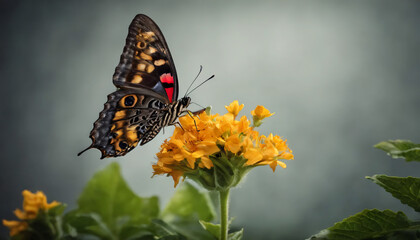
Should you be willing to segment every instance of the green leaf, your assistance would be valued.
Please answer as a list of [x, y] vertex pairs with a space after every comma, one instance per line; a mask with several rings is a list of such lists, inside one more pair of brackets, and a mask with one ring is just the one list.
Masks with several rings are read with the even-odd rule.
[[99, 215], [95, 213], [80, 213], [76, 211], [70, 211], [64, 218], [64, 230], [69, 236], [74, 237], [79, 237], [84, 234], [93, 235], [98, 237], [101, 239], [113, 239], [115, 238], [113, 234], [103, 221]]
[[[199, 221], [202, 227], [218, 239], [220, 238], [221, 229], [221, 225], [208, 222], [206, 222], [201, 220]], [[234, 233], [228, 234], [234, 236], [236, 236], [235, 237], [240, 234], [239, 232], [243, 231], [243, 229]], [[228, 225], [229, 227], [234, 219], [234, 218], [232, 218], [228, 221]], [[242, 234], [241, 236], [240, 240], [242, 238]]]
[[206, 221], [210, 221], [214, 218], [216, 214], [211, 200], [207, 192], [201, 192], [191, 184], [186, 182], [181, 185], [170, 200], [170, 201], [165, 208], [162, 214], [162, 218], [169, 222], [174, 218], [191, 219], [198, 219]]
[[398, 199], [404, 204], [406, 204], [415, 209], [415, 211], [420, 212], [420, 179], [412, 177], [395, 177], [383, 175], [375, 175], [371, 177], [365, 177], [371, 180], [382, 187], [393, 196]]
[[239, 231], [235, 232], [228, 235], [228, 239], [231, 240], [241, 240], [243, 237], [243, 229], [242, 229]]
[[136, 226], [138, 225], [127, 226], [122, 230], [120, 235], [117, 239], [136, 240], [156, 240], [156, 239], [186, 240], [187, 238], [181, 234], [176, 231], [172, 226], [159, 219], [153, 219], [151, 223], [148, 225]]
[[171, 225], [167, 223], [162, 220], [158, 219], [154, 219], [152, 222], [154, 228], [154, 232], [155, 236], [160, 237], [159, 239], [164, 239], [164, 237], [170, 237], [168, 236], [174, 237], [178, 237], [173, 239], [186, 239], [182, 234], [178, 233], [174, 227], [174, 226]]
[[390, 140], [388, 141], [384, 141], [379, 143], [374, 146], [375, 147], [384, 151], [388, 153], [391, 157], [396, 158], [405, 158], [407, 162], [412, 161], [420, 161], [420, 144], [416, 144], [410, 141], [406, 140]]
[[170, 235], [172, 236], [166, 236], [158, 238], [158, 240], [187, 240], [185, 239], [187, 238], [178, 236], [174, 236]]
[[60, 204], [48, 210], [48, 215], [51, 217], [61, 216], [66, 208], [67, 206], [66, 204], [62, 203], [60, 203]]
[[316, 235], [311, 237], [310, 239], [336, 239], [345, 240], [372, 239], [387, 236], [391, 236], [395, 233], [400, 231], [409, 230], [410, 222], [404, 213], [400, 212], [395, 213], [395, 212], [388, 210], [380, 211], [376, 209], [371, 210], [365, 210], [357, 214], [347, 218], [342, 221], [335, 224], [334, 226], [322, 231]]
[[199, 221], [203, 228], [206, 230], [218, 239], [220, 239], [220, 234], [221, 228], [220, 224], [215, 224], [201, 220]]
[[120, 231], [118, 239], [132, 240], [143, 239], [153, 239], [154, 236], [150, 226], [148, 225], [125, 225]]
[[197, 219], [172, 219], [172, 221], [168, 222], [176, 231], [184, 236], [188, 239], [213, 240], [214, 240], [214, 237], [208, 232], [204, 230]]
[[[148, 224], [152, 218], [156, 218], [159, 212], [158, 197], [143, 198], [136, 195], [128, 186], [121, 175], [118, 163], [112, 163], [103, 170], [96, 173], [86, 186], [78, 201], [79, 208], [76, 210], [77, 214], [94, 214], [89, 216], [89, 223], [96, 221], [95, 225], [89, 228], [90, 230], [104, 232], [103, 226], [100, 223], [107, 227], [114, 237], [119, 235], [119, 231], [126, 225], [135, 225]], [[87, 215], [78, 215], [81, 217], [87, 217]], [[82, 227], [79, 223], [77, 227]]]
[[175, 228], [175, 230], [190, 239], [214, 239], [211, 234], [204, 230], [199, 223], [199, 220], [210, 221], [216, 216], [213, 204], [209, 196], [208, 192], [201, 192], [191, 184], [185, 182], [179, 186], [177, 190], [165, 208], [161, 215], [163, 220]]

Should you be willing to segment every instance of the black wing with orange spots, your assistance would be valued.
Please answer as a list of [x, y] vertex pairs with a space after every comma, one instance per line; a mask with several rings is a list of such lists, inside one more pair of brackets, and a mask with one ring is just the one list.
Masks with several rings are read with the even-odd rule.
[[149, 95], [140, 94], [134, 89], [122, 89], [108, 95], [108, 100], [98, 120], [94, 123], [94, 127], [90, 134], [93, 143], [86, 150], [92, 148], [96, 148], [100, 150], [102, 154], [101, 159], [107, 157], [115, 157], [124, 155], [136, 147], [138, 143], [147, 138], [148, 134], [159, 121], [162, 116], [165, 103], [156, 98]]
[[162, 33], [154, 21], [145, 15], [139, 14], [133, 20], [129, 27], [129, 32], [127, 37], [125, 46], [118, 65], [113, 76], [113, 82], [117, 87], [124, 88], [140, 88], [143, 90], [149, 90], [159, 94], [164, 97], [170, 102], [177, 100], [178, 94], [178, 83], [176, 71], [170, 52]]
[[118, 65], [113, 76], [113, 84], [120, 89], [108, 95], [108, 100], [105, 104], [103, 109], [90, 134], [92, 144], [86, 149], [79, 153], [79, 155], [90, 148], [98, 148], [102, 154], [101, 158], [123, 156], [139, 144], [143, 144], [151, 140], [162, 127], [159, 122], [168, 105], [178, 99], [178, 81], [174, 64], [165, 40], [158, 26], [147, 16], [140, 14], [135, 17], [130, 25], [126, 43]]

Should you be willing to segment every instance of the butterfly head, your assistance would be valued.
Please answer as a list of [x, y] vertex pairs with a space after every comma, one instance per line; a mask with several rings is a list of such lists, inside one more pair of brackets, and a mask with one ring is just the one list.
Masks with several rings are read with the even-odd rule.
[[191, 98], [189, 97], [184, 97], [179, 100], [179, 101], [183, 109], [185, 109], [189, 106], [191, 102]]

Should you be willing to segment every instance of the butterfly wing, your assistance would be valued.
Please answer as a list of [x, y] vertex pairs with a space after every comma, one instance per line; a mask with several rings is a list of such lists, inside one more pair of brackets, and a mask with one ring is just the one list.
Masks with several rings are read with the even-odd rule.
[[93, 147], [99, 149], [102, 154], [101, 158], [121, 156], [130, 151], [140, 143], [142, 145], [153, 139], [162, 128], [159, 123], [166, 105], [178, 99], [178, 84], [176, 70], [170, 53], [165, 40], [159, 28], [149, 17], [139, 14], [133, 20], [129, 27], [129, 31], [124, 49], [113, 77], [113, 83], [120, 89], [108, 95], [108, 100], [105, 104], [103, 109], [90, 134], [93, 143], [78, 155]]
[[113, 76], [113, 82], [117, 87], [124, 88], [141, 88], [144, 90], [149, 90], [157, 93], [167, 98], [170, 103], [178, 98], [178, 83], [176, 71], [171, 55], [165, 40], [158, 26], [147, 16], [139, 14], [133, 20], [129, 27], [129, 32], [127, 37], [125, 46], [118, 65]]
[[[98, 120], [94, 123], [94, 127], [90, 134], [93, 143], [86, 150], [92, 148], [96, 148], [100, 150], [102, 154], [101, 158], [123, 156], [137, 146], [139, 142], [149, 141], [150, 135], [155, 131], [159, 132], [161, 127], [157, 130], [154, 126], [161, 126], [157, 124], [162, 116], [165, 103], [161, 99], [145, 94], [140, 94], [134, 89], [120, 89], [108, 95], [108, 101], [106, 102]], [[79, 155], [85, 151], [84, 149]]]

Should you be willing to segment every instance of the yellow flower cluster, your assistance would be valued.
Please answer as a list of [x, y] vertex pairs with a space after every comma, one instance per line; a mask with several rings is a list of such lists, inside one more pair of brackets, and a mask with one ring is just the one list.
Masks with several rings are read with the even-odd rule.
[[154, 175], [159, 174], [166, 174], [172, 176], [176, 187], [181, 176], [198, 168], [205, 169], [211, 169], [214, 165], [217, 158], [213, 157], [218, 153], [225, 152], [237, 157], [241, 157], [245, 159], [244, 167], [264, 165], [269, 165], [274, 172], [278, 164], [285, 169], [286, 164], [280, 161], [281, 159], [288, 160], [294, 159], [292, 152], [288, 147], [285, 140], [278, 136], [271, 134], [268, 136], [261, 135], [258, 131], [254, 130], [255, 123], [255, 119], [259, 121], [272, 115], [269, 111], [262, 106], [258, 106], [252, 113], [254, 121], [254, 126], [251, 126], [250, 122], [246, 116], [242, 116], [238, 121], [236, 117], [243, 108], [243, 104], [239, 106], [238, 101], [235, 101], [225, 108], [229, 111], [224, 115], [213, 115], [203, 112], [196, 116], [191, 116], [187, 115], [179, 118], [180, 123], [182, 127], [176, 127], [173, 136], [162, 144], [160, 152], [157, 153], [158, 161], [153, 167], [154, 171]]
[[14, 236], [20, 232], [26, 230], [28, 227], [28, 223], [25, 221], [28, 220], [34, 219], [37, 217], [39, 210], [47, 210], [54, 207], [59, 205], [59, 202], [54, 201], [48, 204], [47, 199], [43, 192], [39, 191], [32, 193], [27, 190], [23, 190], [22, 194], [24, 198], [23, 205], [23, 210], [17, 209], [14, 212], [17, 218], [24, 221], [12, 221], [4, 220], [2, 221], [3, 225], [9, 228], [10, 232], [10, 236]]

